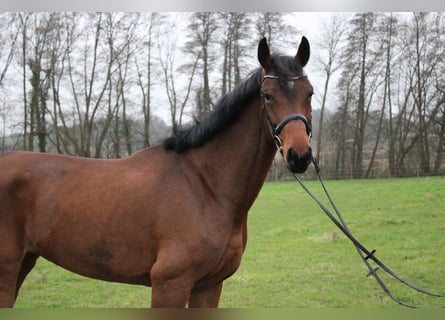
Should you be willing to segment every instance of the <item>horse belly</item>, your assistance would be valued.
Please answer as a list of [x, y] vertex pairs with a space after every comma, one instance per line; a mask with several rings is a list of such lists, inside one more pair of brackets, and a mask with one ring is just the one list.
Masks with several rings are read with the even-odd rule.
[[155, 258], [153, 254], [154, 250], [148, 245], [144, 246], [140, 243], [131, 243], [117, 239], [113, 240], [108, 237], [95, 237], [88, 233], [76, 234], [70, 232], [66, 232], [62, 235], [57, 232], [53, 232], [50, 237], [38, 242], [37, 247], [38, 254], [50, 261], [70, 271], [87, 277], [114, 282], [149, 285], [150, 283], [149, 272], [154, 262]]
[[[38, 212], [28, 233], [33, 240], [36, 252], [49, 260], [73, 272], [89, 277], [109, 281], [149, 285], [149, 272], [155, 260], [155, 245], [151, 228], [150, 214], [141, 206], [137, 209], [133, 208], [135, 199], [119, 199], [120, 195], [116, 194], [107, 197], [99, 191], [91, 196], [83, 195], [83, 204], [77, 204], [75, 199], [71, 200], [69, 196], [57, 203], [46, 197], [41, 199], [40, 208], [46, 212]], [[96, 190], [101, 186], [90, 186], [88, 190]]]

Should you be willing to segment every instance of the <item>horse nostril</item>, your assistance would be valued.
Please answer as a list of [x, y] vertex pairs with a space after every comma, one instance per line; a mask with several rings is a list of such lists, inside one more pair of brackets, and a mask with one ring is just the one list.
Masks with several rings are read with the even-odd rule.
[[289, 149], [287, 155], [287, 163], [290, 168], [293, 168], [298, 160], [299, 158], [298, 153], [297, 155], [293, 149]]

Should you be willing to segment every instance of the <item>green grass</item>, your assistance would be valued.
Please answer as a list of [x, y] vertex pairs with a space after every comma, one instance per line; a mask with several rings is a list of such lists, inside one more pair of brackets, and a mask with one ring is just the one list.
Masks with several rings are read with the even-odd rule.
[[[292, 182], [266, 183], [249, 215], [249, 239], [240, 269], [225, 282], [220, 307], [311, 307], [393, 307], [397, 305], [383, 293], [373, 278], [366, 278], [367, 270], [352, 245], [296, 183]], [[432, 291], [445, 292], [445, 177], [419, 178], [372, 180], [327, 181], [327, 186], [353, 233], [369, 249], [377, 249], [377, 256], [396, 272], [416, 284]], [[25, 282], [17, 302], [16, 307], [149, 307], [150, 288], [110, 283], [83, 278], [57, 267], [40, 258], [38, 264]], [[428, 298], [405, 288], [378, 271], [392, 291], [406, 302], [423, 305], [445, 305], [445, 299]], [[311, 181], [306, 184], [321, 197], [321, 188], [317, 182]]]

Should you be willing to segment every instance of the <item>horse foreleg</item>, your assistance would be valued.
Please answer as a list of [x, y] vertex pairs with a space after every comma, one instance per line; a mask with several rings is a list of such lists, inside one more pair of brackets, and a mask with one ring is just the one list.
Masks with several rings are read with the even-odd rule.
[[14, 304], [17, 298], [19, 290], [27, 274], [31, 271], [35, 264], [36, 260], [38, 256], [30, 253], [28, 253], [25, 257], [20, 265], [19, 259], [5, 259], [0, 262], [0, 307], [12, 307]]
[[162, 260], [155, 263], [150, 272], [150, 280], [152, 288], [151, 306], [155, 308], [184, 308], [186, 305], [190, 295], [193, 284], [192, 277], [187, 275], [186, 269], [182, 269], [180, 264], [163, 264]]
[[191, 285], [186, 284], [179, 280], [169, 280], [162, 283], [153, 283], [152, 288], [151, 307], [156, 308], [184, 308], [189, 298], [191, 290]]
[[20, 266], [20, 262], [16, 259], [0, 258], [0, 307], [4, 308], [13, 307], [15, 302], [17, 276], [19, 272]]
[[17, 281], [23, 257], [22, 245], [15, 229], [12, 224], [2, 223], [2, 216], [0, 211], [0, 307], [13, 307], [16, 297], [16, 291]]
[[193, 289], [191, 293], [188, 306], [191, 308], [214, 308], [218, 307], [220, 297], [222, 289], [222, 282], [221, 282], [215, 286], [211, 287], [201, 288], [197, 289]]

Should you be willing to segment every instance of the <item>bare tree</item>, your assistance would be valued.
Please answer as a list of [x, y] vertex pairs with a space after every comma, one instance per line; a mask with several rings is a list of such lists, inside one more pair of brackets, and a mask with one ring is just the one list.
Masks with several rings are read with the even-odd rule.
[[[175, 34], [171, 33], [167, 39], [167, 43], [158, 44], [160, 65], [163, 71], [165, 88], [169, 103], [173, 135], [177, 134], [182, 125], [184, 111], [190, 96], [194, 76], [201, 58], [201, 52], [198, 52], [192, 65], [187, 64], [179, 67], [176, 65], [175, 56], [175, 52], [177, 43]], [[177, 84], [179, 76], [179, 70], [188, 70], [181, 82], [186, 83], [185, 87], [177, 88]], [[182, 91], [183, 95], [181, 97], [178, 91]]]
[[420, 167], [421, 173], [428, 173], [431, 171], [430, 160], [431, 155], [429, 141], [429, 125], [434, 116], [431, 114], [436, 114], [436, 110], [429, 107], [435, 104], [433, 102], [437, 97], [437, 92], [430, 90], [434, 87], [434, 72], [443, 58], [444, 50], [444, 45], [440, 39], [443, 32], [443, 28], [437, 28], [440, 21], [440, 16], [435, 16], [425, 13], [413, 13], [412, 34], [413, 46], [409, 58], [413, 58], [414, 75], [416, 82], [412, 92], [412, 96], [416, 107], [418, 123]]
[[[394, 39], [398, 24], [398, 19], [391, 13], [387, 16], [382, 16], [381, 20], [377, 23], [381, 26], [377, 28], [381, 31], [383, 42], [383, 46], [385, 58], [384, 73], [384, 83], [382, 103], [378, 123], [378, 127], [376, 131], [376, 136], [374, 146], [366, 172], [365, 177], [369, 177], [373, 166], [382, 133], [383, 120], [384, 120], [386, 107], [388, 107], [390, 115], [392, 112], [391, 89], [392, 80], [391, 78], [393, 59], [393, 55]], [[389, 129], [391, 132], [391, 125]]]
[[106, 29], [110, 55], [114, 55], [113, 64], [113, 70], [108, 90], [109, 91], [108, 100], [103, 103], [107, 105], [107, 112], [104, 117], [103, 126], [100, 131], [99, 139], [96, 140], [96, 157], [99, 157], [106, 134], [107, 135], [111, 122], [115, 117], [115, 137], [114, 142], [117, 143], [115, 150], [115, 157], [121, 157], [121, 152], [118, 146], [121, 136], [125, 146], [124, 150], [126, 155], [130, 155], [134, 152], [132, 143], [133, 135], [132, 121], [128, 118], [129, 98], [131, 90], [129, 86], [131, 69], [134, 52], [137, 51], [138, 40], [136, 34], [139, 24], [140, 15], [137, 13], [118, 13], [116, 14], [106, 14], [107, 24]]
[[[49, 43], [53, 42], [53, 35], [58, 26], [55, 18], [55, 14], [47, 13], [36, 14], [38, 13], [22, 14], [17, 14], [17, 36], [21, 34], [21, 56], [19, 62], [21, 64], [23, 91], [23, 107], [24, 120], [23, 125], [24, 129], [23, 140], [24, 140], [23, 147], [26, 150], [34, 150], [35, 138], [37, 138], [38, 151], [42, 152], [46, 152], [48, 135], [47, 128], [47, 112], [48, 114], [47, 102], [49, 93], [51, 68]], [[28, 92], [28, 80], [30, 85], [30, 92]]]
[[[70, 81], [70, 85], [74, 101], [75, 118], [73, 127], [78, 127], [78, 133], [74, 131], [69, 140], [74, 144], [75, 153], [82, 156], [90, 157], [92, 153], [93, 140], [95, 132], [94, 122], [98, 114], [100, 106], [110, 85], [114, 62], [116, 57], [113, 51], [114, 50], [109, 34], [106, 34], [108, 28], [113, 27], [107, 24], [106, 14], [99, 14], [95, 15], [87, 15], [85, 20], [81, 19], [78, 23], [86, 23], [86, 32], [83, 38], [84, 44], [84, 49], [80, 52], [82, 59], [81, 61], [73, 61], [78, 58], [78, 54], [74, 52], [70, 52], [68, 59], [68, 73]], [[108, 45], [102, 45], [102, 39], [108, 40]], [[77, 133], [80, 139], [76, 139]], [[76, 67], [81, 66], [82, 70]], [[94, 152], [97, 156], [98, 151]]]
[[355, 120], [353, 123], [353, 139], [351, 151], [352, 172], [354, 177], [363, 177], [363, 159], [364, 153], [365, 133], [369, 111], [374, 93], [378, 84], [379, 69], [377, 65], [382, 52], [381, 41], [374, 38], [376, 27], [377, 14], [371, 13], [361, 13], [356, 15], [351, 21], [351, 28], [348, 35], [348, 43], [344, 52], [344, 65], [349, 66], [349, 70], [356, 70], [358, 83], [355, 112]]
[[251, 22], [251, 20], [248, 14], [243, 12], [232, 12], [228, 13], [221, 13], [220, 18], [222, 21], [222, 27], [224, 31], [222, 40], [221, 41], [224, 52], [222, 67], [222, 85], [221, 96], [232, 90], [234, 86], [240, 83], [242, 77], [241, 72], [241, 57], [246, 54], [247, 43], [242, 41], [243, 39], [248, 38], [249, 27]]
[[[1, 65], [0, 74], [0, 88], [3, 88], [4, 80], [10, 66], [13, 61], [21, 33], [20, 27], [22, 15], [18, 13], [0, 13], [0, 61]], [[2, 128], [1, 153], [6, 149], [6, 124], [7, 106], [4, 102], [1, 112]]]
[[343, 36], [346, 31], [346, 26], [344, 18], [340, 15], [333, 15], [327, 24], [324, 24], [319, 45], [318, 45], [320, 52], [315, 54], [315, 63], [319, 66], [325, 77], [320, 114], [318, 125], [316, 149], [316, 157], [320, 162], [320, 152], [322, 148], [324, 121], [324, 116], [326, 105], [326, 100], [328, 95], [331, 78], [335, 72], [341, 68], [340, 60], [341, 44]]
[[0, 72], [0, 87], [2, 84], [3, 80], [10, 65], [13, 59], [14, 52], [16, 44], [18, 40], [20, 33], [14, 30], [14, 25], [17, 20], [19, 20], [19, 14], [11, 13], [2, 13], [0, 16], [0, 61], [2, 61], [2, 68]]
[[282, 12], [261, 12], [259, 13], [253, 13], [252, 21], [256, 21], [255, 26], [257, 38], [253, 39], [255, 46], [260, 38], [266, 37], [270, 46], [276, 48], [293, 49], [298, 41], [299, 31], [296, 27], [285, 21], [287, 16], [293, 17], [292, 16]]
[[337, 178], [348, 176], [348, 172], [352, 171], [351, 166], [348, 167], [346, 163], [351, 164], [351, 160], [347, 158], [348, 148], [349, 142], [352, 141], [352, 123], [350, 110], [355, 102], [355, 98], [353, 93], [355, 90], [355, 79], [357, 76], [357, 70], [353, 68], [353, 65], [349, 65], [350, 69], [347, 68], [342, 71], [342, 75], [338, 84], [340, 96], [339, 98], [340, 104], [334, 116], [331, 136], [335, 140], [333, 141], [336, 145], [335, 156], [335, 170]]
[[[434, 151], [438, 152], [440, 148], [435, 139], [431, 138], [432, 132], [440, 141], [442, 117], [443, 94], [440, 89], [443, 84], [443, 74], [438, 70], [443, 70], [444, 40], [442, 31], [444, 22], [442, 14], [432, 13], [413, 13], [410, 20], [403, 26], [405, 31], [400, 33], [400, 40], [403, 47], [402, 53], [398, 61], [397, 70], [399, 77], [398, 88], [402, 88], [399, 94], [399, 109], [397, 114], [390, 113], [389, 167], [391, 175], [420, 174], [430, 174], [433, 156]], [[413, 158], [410, 165], [405, 161], [409, 157]], [[434, 161], [434, 167], [438, 163]]]
[[192, 14], [189, 29], [192, 31], [190, 40], [186, 44], [186, 50], [194, 56], [193, 61], [198, 60], [200, 63], [199, 68], [202, 82], [197, 92], [196, 103], [197, 101], [197, 108], [195, 116], [197, 119], [201, 119], [212, 110], [213, 106], [212, 96], [210, 82], [210, 74], [213, 69], [215, 58], [212, 52], [211, 46], [215, 41], [215, 34], [218, 28], [217, 17], [217, 13], [207, 12], [199, 12]]
[[438, 135], [437, 150], [436, 158], [434, 162], [434, 173], [438, 175], [441, 171], [441, 168], [443, 164], [444, 155], [445, 151], [445, 90], [443, 90], [444, 86], [439, 87], [436, 89], [441, 93], [441, 97], [438, 100], [438, 104], [439, 106], [438, 111], [438, 116], [435, 122], [437, 127], [438, 127], [437, 131]]
[[41, 14], [33, 16], [32, 22], [33, 36], [28, 43], [31, 43], [31, 48], [27, 63], [31, 73], [30, 84], [31, 82], [31, 97], [29, 107], [33, 135], [30, 135], [28, 148], [32, 151], [34, 143], [34, 134], [37, 138], [38, 148], [39, 152], [46, 152], [47, 146], [47, 103], [50, 85], [50, 76], [53, 71], [51, 67], [50, 52], [50, 43], [53, 37], [53, 32], [58, 28], [57, 19], [55, 14]]
[[155, 13], [150, 13], [142, 16], [144, 29], [147, 31], [142, 42], [143, 47], [140, 58], [135, 57], [135, 64], [137, 75], [137, 84], [140, 89], [142, 97], [142, 110], [144, 122], [142, 137], [143, 135], [143, 145], [147, 148], [150, 144], [150, 128], [151, 112], [152, 90], [153, 83], [152, 76], [153, 72], [152, 71], [154, 62], [153, 51], [154, 42], [157, 30], [155, 30], [156, 25], [162, 24], [163, 17], [159, 14]]
[[[32, 138], [33, 134], [32, 129], [30, 135], [28, 132], [29, 123], [28, 122], [28, 114], [27, 91], [27, 75], [26, 71], [27, 49], [27, 28], [28, 20], [32, 14], [25, 14], [19, 13], [18, 18], [19, 16], [19, 24], [18, 29], [21, 30], [21, 60], [22, 82], [23, 104], [23, 113], [24, 117], [23, 122], [24, 131], [23, 136], [23, 149], [26, 150], [28, 149], [28, 135]], [[32, 124], [30, 127], [32, 128]]]

